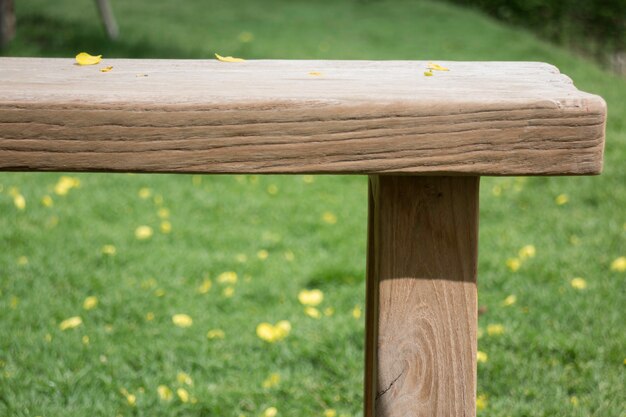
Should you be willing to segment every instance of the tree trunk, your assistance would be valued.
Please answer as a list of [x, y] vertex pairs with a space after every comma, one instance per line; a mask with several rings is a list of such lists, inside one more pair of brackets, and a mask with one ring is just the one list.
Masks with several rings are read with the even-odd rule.
[[15, 34], [15, 25], [14, 0], [0, 0], [0, 48], [6, 46], [11, 40]]

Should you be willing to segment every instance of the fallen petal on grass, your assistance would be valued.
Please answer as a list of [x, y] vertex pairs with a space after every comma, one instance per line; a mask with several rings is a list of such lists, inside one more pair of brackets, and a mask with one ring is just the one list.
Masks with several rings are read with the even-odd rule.
[[626, 257], [622, 256], [617, 258], [611, 263], [611, 267], [609, 268], [613, 271], [620, 272], [625, 272], [626, 270]]
[[570, 285], [574, 288], [580, 290], [586, 289], [587, 287], [587, 282], [582, 278], [579, 277], [575, 278], [570, 281]]
[[139, 240], [146, 240], [153, 236], [153, 229], [149, 226], [143, 225], [138, 227], [137, 227], [135, 231], [135, 237]]
[[66, 330], [75, 328], [83, 324], [81, 317], [78, 316], [74, 316], [62, 321], [59, 325], [60, 330], [64, 331]]
[[169, 387], [165, 385], [159, 385], [157, 388], [157, 393], [159, 397], [162, 401], [171, 401], [173, 397], [173, 393]]
[[86, 310], [91, 310], [95, 308], [98, 304], [98, 300], [96, 296], [88, 296], [90, 297], [86, 297], [83, 303], [83, 308]]
[[176, 314], [172, 316], [172, 320], [173, 324], [179, 327], [184, 328], [190, 327], [193, 323], [192, 319], [189, 315], [185, 314]]
[[304, 305], [309, 306], [316, 306], [320, 304], [324, 299], [324, 295], [321, 290], [317, 289], [308, 290], [304, 289], [299, 292], [298, 297], [299, 302]]

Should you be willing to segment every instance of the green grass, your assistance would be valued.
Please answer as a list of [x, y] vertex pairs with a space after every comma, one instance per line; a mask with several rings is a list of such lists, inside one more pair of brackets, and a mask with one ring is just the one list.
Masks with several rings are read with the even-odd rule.
[[[267, 407], [276, 406], [280, 416], [320, 416], [329, 407], [348, 417], [362, 413], [363, 318], [353, 318], [354, 306], [364, 307], [366, 178], [319, 176], [310, 184], [303, 176], [71, 175], [81, 182], [65, 196], [56, 195], [53, 188], [62, 174], [2, 173], [0, 183], [0, 416], [259, 416]], [[610, 270], [611, 261], [626, 254], [626, 82], [523, 31], [510, 29], [476, 13], [439, 3], [398, 1], [296, 1], [184, 2], [153, 1], [113, 2], [123, 38], [115, 44], [105, 39], [91, 0], [18, 0], [18, 35], [3, 55], [72, 56], [83, 50], [111, 57], [156, 57], [207, 58], [215, 52], [252, 58], [532, 60], [551, 62], [572, 77], [578, 87], [604, 96], [609, 107], [604, 175], [597, 177], [530, 178], [482, 178], [479, 271], [479, 304], [488, 308], [478, 321], [484, 332], [478, 347], [489, 356], [478, 368], [478, 393], [488, 399], [481, 416], [584, 416], [625, 417], [626, 328], [623, 311], [626, 304], [625, 273]], [[334, 308], [334, 315], [315, 319], [306, 316], [296, 296], [302, 288], [320, 288], [326, 296], [319, 309]], [[272, 344], [259, 340], [254, 331], [259, 322], [291, 321], [292, 331], [283, 341]], [[183, 385], [196, 402], [159, 401], [157, 386], [164, 384], [174, 391]], [[535, 245], [537, 253], [513, 273], [505, 263], [527, 244]], [[224, 271], [236, 271], [239, 278], [229, 299], [217, 278]], [[170, 209], [171, 234], [161, 234], [158, 208]], [[195, 320], [189, 329], [172, 325], [172, 314], [187, 313]], [[156, 231], [151, 239], [138, 241], [133, 234], [139, 225], [149, 225]], [[78, 314], [84, 323], [75, 329], [60, 331], [59, 322]], [[279, 385], [265, 389], [261, 383], [272, 373], [281, 374]], [[81, 307], [86, 296], [98, 296], [99, 305], [88, 312]], [[490, 337], [486, 332], [488, 324], [503, 324], [505, 334]], [[570, 287], [570, 279], [583, 276], [589, 286], [582, 291]], [[26, 208], [19, 211], [14, 204], [15, 186], [25, 198]], [[206, 339], [207, 330], [219, 328], [225, 332], [225, 339]], [[192, 376], [193, 386], [176, 382], [181, 370]], [[214, 286], [202, 295], [196, 289], [208, 276]], [[503, 308], [502, 301], [513, 293], [518, 303]], [[117, 247], [114, 257], [101, 252], [107, 243]], [[337, 215], [336, 225], [323, 221], [326, 211]], [[136, 396], [136, 406], [130, 406], [121, 389]], [[243, 31], [254, 34], [251, 43], [238, 40]], [[566, 193], [569, 203], [557, 206], [555, 197]], [[147, 200], [137, 195], [143, 187], [152, 190]], [[47, 194], [55, 203], [47, 208], [40, 201]], [[263, 249], [270, 255], [263, 261], [256, 254]]]

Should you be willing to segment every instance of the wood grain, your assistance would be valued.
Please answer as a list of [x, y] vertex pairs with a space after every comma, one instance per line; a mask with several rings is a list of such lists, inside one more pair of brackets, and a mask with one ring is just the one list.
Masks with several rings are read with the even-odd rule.
[[365, 417], [475, 417], [477, 304], [476, 291], [478, 211], [478, 177], [449, 177], [371, 176], [370, 181], [370, 199], [368, 245], [366, 336]]
[[[451, 69], [426, 78], [423, 73], [427, 61], [279, 61], [262, 60], [228, 64], [214, 60], [104, 60], [100, 66], [80, 67], [68, 59], [0, 58], [0, 170], [238, 173], [334, 173], [468, 175], [545, 175], [596, 174], [601, 172], [606, 111], [603, 99], [580, 91], [554, 67], [543, 63], [439, 62]], [[99, 67], [112, 64], [114, 70], [102, 74]], [[310, 76], [311, 71], [321, 72], [321, 76]]]

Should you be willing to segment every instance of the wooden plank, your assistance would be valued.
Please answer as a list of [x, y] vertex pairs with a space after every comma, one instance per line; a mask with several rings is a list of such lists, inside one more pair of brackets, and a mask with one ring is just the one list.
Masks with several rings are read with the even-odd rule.
[[451, 177], [371, 176], [370, 181], [370, 209], [368, 240], [365, 417], [475, 417], [477, 300], [476, 291], [478, 217], [478, 177]]
[[[80, 67], [68, 59], [0, 58], [0, 170], [238, 173], [338, 173], [460, 175], [547, 175], [596, 174], [601, 172], [606, 112], [605, 103], [600, 97], [581, 92], [553, 66], [541, 63], [439, 62], [451, 70], [424, 77], [425, 61], [279, 61], [264, 60], [228, 63], [211, 60], [104, 60], [100, 66]], [[103, 74], [98, 68], [112, 64], [113, 70]]]

